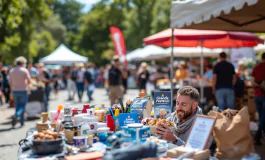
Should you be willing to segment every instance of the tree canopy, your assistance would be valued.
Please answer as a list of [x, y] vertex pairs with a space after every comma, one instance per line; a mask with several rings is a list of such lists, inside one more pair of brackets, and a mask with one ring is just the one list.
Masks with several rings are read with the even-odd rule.
[[127, 50], [131, 50], [142, 47], [142, 39], [145, 37], [169, 27], [169, 22], [170, 6], [171, 0], [101, 0], [96, 4], [86, 13], [82, 12], [84, 5], [74, 0], [24, 0], [16, 1], [2, 0], [0, 3], [0, 53], [5, 61], [10, 63], [16, 56], [23, 55], [29, 59], [37, 61], [38, 59], [51, 53], [60, 43], [64, 43], [68, 47], [76, 52], [88, 57], [93, 62], [99, 65], [104, 64], [114, 53], [113, 45], [110, 34], [109, 27], [113, 25], [119, 27], [122, 31], [125, 38]]

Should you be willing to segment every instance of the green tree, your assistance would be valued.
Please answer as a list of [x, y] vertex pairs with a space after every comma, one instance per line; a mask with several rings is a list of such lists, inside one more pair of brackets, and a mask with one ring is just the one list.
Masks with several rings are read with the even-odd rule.
[[156, 17], [153, 17], [152, 12], [157, 1], [153, 0], [132, 0], [128, 3], [131, 4], [129, 8], [125, 11], [129, 14], [126, 14], [125, 29], [126, 27], [125, 33], [124, 31], [126, 39], [131, 39], [127, 41], [126, 40], [127, 48], [130, 50], [137, 48], [142, 46], [142, 39], [150, 34], [152, 21]]
[[40, 22], [48, 18], [52, 13], [49, 7], [53, 0], [11, 0], [13, 1], [7, 0], [2, 0], [0, 3], [0, 8], [1, 12], [0, 19], [0, 53], [8, 63], [14, 60], [12, 59], [17, 56], [22, 55], [29, 58], [28, 50], [28, 46], [30, 42], [32, 33], [34, 32], [35, 27], [34, 22]]
[[34, 58], [35, 56], [37, 59], [37, 60], [45, 56], [46, 56], [54, 50], [58, 44], [58, 42], [56, 42], [52, 35], [49, 31], [44, 30], [40, 32], [34, 32], [33, 36], [32, 34], [32, 39], [30, 43], [29, 44], [29, 48], [30, 59]]
[[114, 52], [113, 43], [110, 37], [110, 33], [109, 28], [112, 25], [119, 27], [122, 31], [125, 37], [126, 44], [127, 50], [132, 50], [137, 48], [142, 47], [142, 39], [152, 34], [165, 29], [169, 28], [170, 0], [102, 0], [92, 7], [91, 11], [82, 17], [80, 23], [81, 21], [80, 31], [77, 36], [70, 34], [74, 39], [70, 44], [74, 46], [73, 49], [77, 52], [84, 54], [82, 55], [88, 56], [90, 60], [99, 64], [103, 63], [103, 59], [109, 59]]
[[109, 27], [113, 25], [122, 28], [122, 23], [124, 19], [123, 9], [119, 3], [109, 1], [105, 0], [102, 0], [100, 3], [96, 4], [88, 14], [82, 17], [81, 22], [80, 32], [77, 37], [74, 46], [75, 44], [74, 50], [84, 55], [89, 57], [89, 59], [97, 64], [102, 64], [102, 55], [105, 50], [113, 49], [112, 45], [108, 43], [111, 41]]
[[157, 0], [152, 11], [152, 16], [154, 17], [151, 24], [151, 29], [152, 27], [150, 34], [154, 34], [161, 31], [166, 29], [170, 27], [170, 12], [171, 4], [172, 0]]
[[37, 28], [39, 28], [40, 32], [41, 30], [45, 30], [49, 32], [50, 32], [54, 39], [55, 40], [59, 43], [59, 42], [61, 43], [65, 42], [66, 37], [67, 33], [66, 25], [62, 24], [60, 17], [57, 15], [53, 15], [55, 16], [50, 16], [47, 20], [42, 23], [39, 24]]
[[79, 20], [82, 15], [81, 9], [85, 6], [80, 3], [74, 0], [57, 0], [54, 4], [52, 8], [53, 8], [54, 13], [59, 15], [61, 19], [63, 24], [66, 26], [67, 30], [75, 33], [78, 33], [80, 24], [79, 21]]

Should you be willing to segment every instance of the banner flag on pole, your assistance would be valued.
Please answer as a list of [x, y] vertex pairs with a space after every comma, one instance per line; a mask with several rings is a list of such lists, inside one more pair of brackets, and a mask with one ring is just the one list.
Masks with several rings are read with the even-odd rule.
[[120, 29], [115, 26], [111, 26], [110, 29], [111, 34], [114, 45], [115, 50], [116, 54], [120, 57], [120, 61], [123, 63], [124, 63], [125, 67], [127, 67], [126, 52], [126, 47], [123, 34], [122, 33]]

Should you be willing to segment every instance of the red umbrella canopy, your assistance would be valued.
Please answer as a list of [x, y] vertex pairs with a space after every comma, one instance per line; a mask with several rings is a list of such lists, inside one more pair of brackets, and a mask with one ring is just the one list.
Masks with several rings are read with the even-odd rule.
[[[252, 33], [246, 32], [233, 32], [227, 31], [205, 30], [183, 29], [174, 29], [174, 46], [189, 47], [195, 47], [200, 46], [200, 41], [203, 40], [203, 47], [210, 48], [228, 48], [249, 47], [253, 47], [259, 44], [263, 44], [265, 42], [256, 35]], [[149, 45], [151, 44], [163, 47], [170, 47], [171, 45], [171, 37], [172, 31], [171, 29], [167, 29], [151, 36], [144, 38], [144, 43], [145, 45]]]

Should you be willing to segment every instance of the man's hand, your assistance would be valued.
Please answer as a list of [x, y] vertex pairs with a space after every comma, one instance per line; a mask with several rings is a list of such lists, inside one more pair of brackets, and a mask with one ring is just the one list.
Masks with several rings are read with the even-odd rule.
[[157, 127], [155, 132], [156, 132], [157, 135], [160, 136], [165, 140], [169, 141], [173, 143], [176, 139], [176, 137], [172, 131], [167, 125], [162, 123], [161, 126]]
[[118, 65], [117, 68], [119, 71], [123, 71], [123, 67], [120, 65]]

